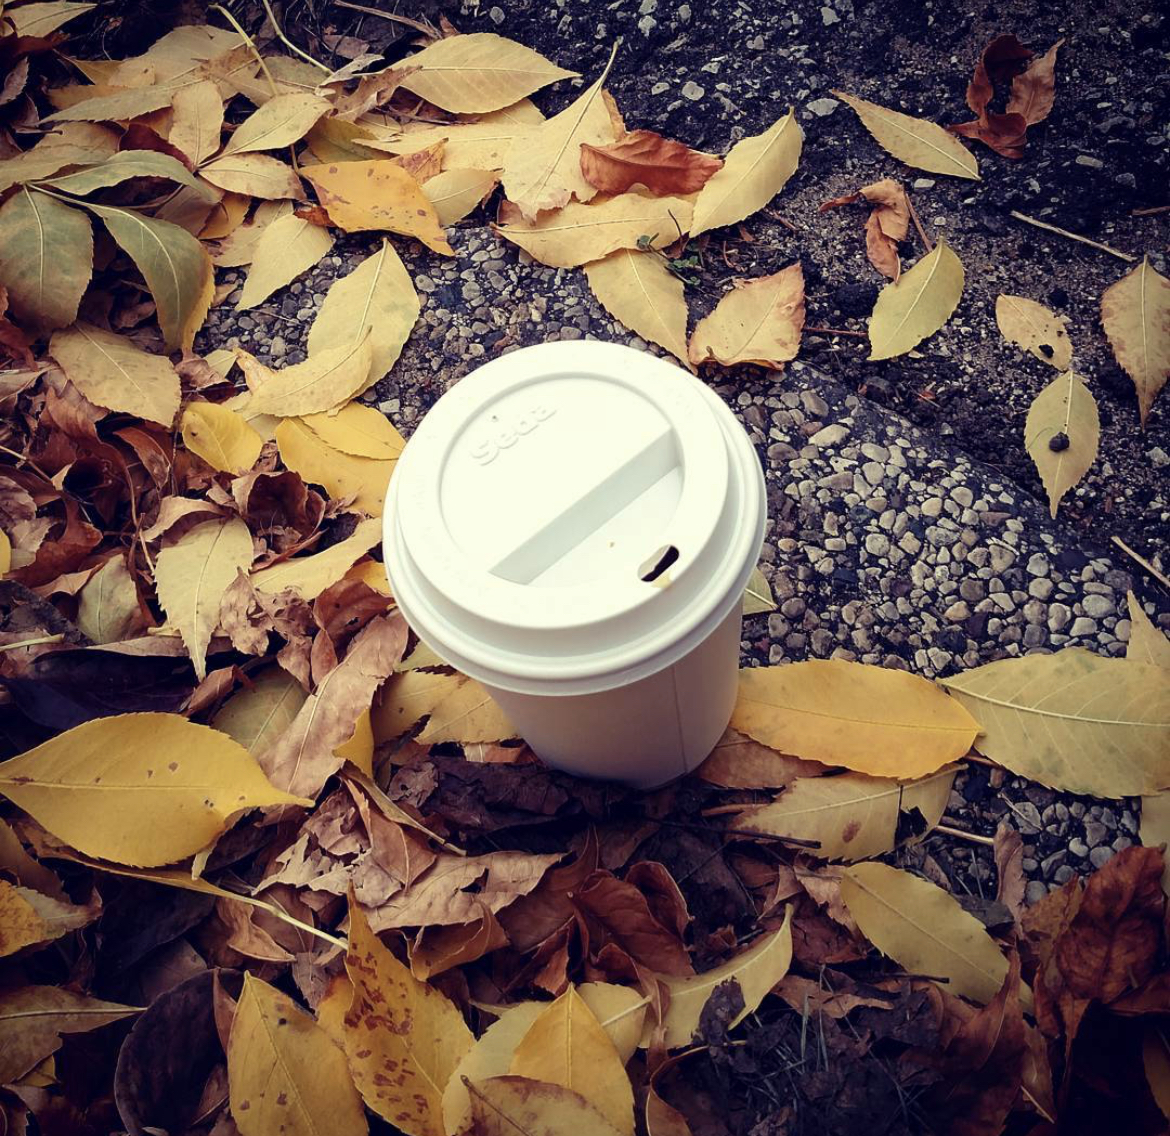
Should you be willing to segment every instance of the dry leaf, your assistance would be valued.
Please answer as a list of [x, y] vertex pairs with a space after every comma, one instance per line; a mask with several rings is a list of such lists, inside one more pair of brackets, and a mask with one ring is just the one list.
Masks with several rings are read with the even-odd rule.
[[1048, 496], [1051, 516], [1055, 518], [1060, 501], [1068, 491], [1076, 485], [1096, 460], [1100, 435], [1100, 422], [1096, 401], [1081, 377], [1071, 370], [1052, 380], [1031, 403], [1025, 423], [1025, 446], [1037, 469]]
[[[1142, 797], [1139, 836], [1142, 846], [1153, 848], [1163, 844], [1170, 847], [1170, 791]], [[1170, 858], [1164, 858], [1164, 867], [1161, 883], [1163, 893], [1170, 896]]]
[[212, 727], [227, 734], [255, 756], [274, 742], [291, 724], [307, 696], [300, 684], [280, 666], [271, 666], [254, 676], [251, 685], [230, 697], [211, 720]]
[[600, 192], [611, 194], [627, 193], [634, 185], [643, 185], [650, 193], [658, 196], [685, 195], [697, 192], [723, 165], [722, 160], [689, 148], [681, 143], [648, 130], [635, 130], [608, 146], [581, 145], [581, 175]]
[[880, 292], [869, 321], [870, 360], [887, 359], [906, 353], [942, 327], [958, 305], [964, 285], [964, 272], [961, 260], [941, 238], [934, 250], [923, 257], [894, 283], [885, 285]]
[[214, 263], [221, 267], [237, 267], [250, 264], [262, 236], [277, 219], [291, 213], [294, 207], [292, 202], [287, 200], [261, 202], [258, 206], [252, 220], [235, 230], [219, 243], [218, 249], [213, 256]]
[[834, 95], [844, 101], [856, 112], [862, 123], [882, 148], [903, 163], [921, 170], [975, 180], [979, 178], [977, 159], [951, 133], [934, 123], [885, 108], [874, 103], [834, 90]]
[[349, 947], [345, 966], [353, 987], [353, 998], [344, 1020], [344, 1045], [357, 1086], [369, 1108], [410, 1136], [445, 1136], [442, 1120], [442, 1093], [453, 1071], [475, 1042], [458, 1009], [444, 994], [415, 978], [377, 938], [351, 894]]
[[444, 142], [443, 161], [448, 169], [472, 169], [497, 171], [503, 168], [508, 151], [517, 139], [545, 121], [544, 116], [529, 100], [525, 99], [512, 106], [484, 116], [473, 122], [461, 122], [401, 135], [386, 143], [371, 143], [394, 153], [409, 153], [428, 148], [438, 142]]
[[417, 739], [424, 744], [454, 741], [463, 743], [503, 741], [516, 736], [515, 730], [500, 707], [479, 682], [459, 674], [457, 683], [447, 689], [442, 698], [431, 707], [429, 721]]
[[0, 957], [12, 955], [19, 951], [47, 943], [93, 922], [101, 915], [101, 905], [96, 893], [89, 905], [76, 905], [0, 879]]
[[426, 180], [422, 190], [434, 207], [441, 225], [450, 226], [467, 216], [490, 195], [500, 180], [495, 171], [467, 168], [449, 168]]
[[905, 778], [922, 777], [966, 754], [977, 733], [976, 721], [957, 702], [927, 680], [905, 672], [837, 660], [814, 660], [793, 664], [740, 670], [740, 694], [730, 725], [778, 751], [874, 775]]
[[219, 619], [220, 608], [224, 593], [242, 568], [245, 572], [250, 567], [253, 555], [252, 537], [245, 523], [236, 517], [228, 520], [207, 522], [190, 530], [159, 554], [156, 565], [156, 585], [159, 603], [167, 615], [169, 623], [178, 628], [189, 653], [198, 679], [206, 678], [206, 649]]
[[389, 480], [395, 463], [352, 456], [328, 445], [306, 425], [295, 419], [286, 419], [277, 426], [275, 435], [281, 458], [287, 468], [301, 475], [305, 482], [323, 486], [331, 498], [340, 499], [351, 497], [356, 508], [370, 515], [380, 516]]
[[375, 738], [379, 743], [393, 740], [406, 732], [461, 686], [463, 676], [444, 673], [432, 673], [419, 670], [409, 670], [403, 666], [398, 674], [382, 688], [379, 702], [372, 709], [372, 721]]
[[1129, 591], [1127, 595], [1127, 604], [1131, 627], [1126, 656], [1128, 660], [1170, 669], [1170, 639], [1157, 628], [1146, 614], [1133, 592]]
[[180, 392], [179, 376], [167, 358], [142, 351], [129, 339], [81, 322], [53, 333], [49, 350], [69, 379], [86, 398], [100, 406], [140, 417], [170, 428], [179, 406]]
[[184, 410], [181, 426], [184, 445], [214, 469], [236, 475], [243, 473], [255, 464], [263, 446], [263, 440], [244, 418], [224, 405], [205, 402], [191, 402]]
[[628, 193], [594, 205], [573, 203], [531, 222], [518, 215], [503, 225], [494, 226], [496, 232], [543, 263], [558, 267], [575, 267], [607, 256], [616, 250], [644, 247], [663, 248], [677, 240], [680, 232], [686, 232], [690, 224], [691, 204], [680, 197], [658, 198]]
[[757, 742], [733, 729], [728, 728], [710, 755], [694, 773], [705, 781], [729, 788], [783, 788], [799, 778], [813, 778], [827, 771], [825, 766], [815, 761], [806, 761], [780, 753]]
[[746, 138], [735, 144], [727, 155], [723, 167], [706, 182], [695, 201], [693, 220], [690, 231], [694, 235], [738, 222], [765, 206], [780, 191], [797, 169], [803, 144], [803, 134], [791, 110], [760, 135]]
[[279, 1131], [284, 1136], [366, 1136], [368, 1125], [343, 1052], [317, 1023], [287, 996], [250, 973], [245, 973], [243, 990], [233, 1017], [227, 1052], [231, 1113], [242, 1136], [272, 1136]]
[[274, 789], [245, 749], [224, 734], [174, 714], [137, 713], [95, 719], [60, 734], [36, 748], [0, 764], [0, 791], [57, 837], [86, 854], [119, 863], [145, 867], [171, 863], [197, 852], [221, 833], [229, 816], [248, 808], [305, 802]]
[[382, 527], [379, 519], [369, 519], [358, 523], [352, 535], [319, 553], [288, 559], [252, 574], [250, 581], [257, 592], [275, 595], [289, 588], [304, 600], [312, 600], [343, 577], [352, 565], [381, 540]]
[[378, 410], [355, 402], [348, 404], [335, 414], [323, 413], [305, 416], [300, 421], [312, 430], [325, 444], [350, 455], [386, 461], [397, 461], [405, 445], [405, 440], [389, 420]]
[[95, 644], [112, 643], [136, 633], [143, 628], [144, 621], [136, 585], [127, 567], [125, 555], [117, 554], [109, 558], [79, 592], [77, 626]]
[[1170, 282], [1151, 267], [1147, 255], [1140, 265], [1104, 291], [1101, 302], [1101, 320], [1116, 359], [1133, 381], [1137, 392], [1141, 423], [1144, 429], [1153, 402], [1170, 376]]
[[330, 101], [308, 93], [279, 94], [270, 99], [239, 126], [231, 136], [223, 151], [223, 156], [285, 147], [300, 141], [309, 130], [331, 107]]
[[[242, 225], [252, 204], [252, 199], [245, 195], [230, 193], [225, 193], [212, 210], [198, 235], [201, 240], [218, 240], [228, 237]], [[222, 286], [217, 286], [217, 294]]]
[[833, 207], [855, 202], [861, 197], [872, 203], [875, 207], [867, 218], [866, 229], [867, 256], [873, 266], [884, 275], [896, 282], [900, 278], [901, 269], [897, 245], [906, 237], [909, 221], [909, 203], [903, 188], [896, 180], [887, 178], [863, 187], [858, 192], [827, 201], [820, 206], [821, 212]]
[[802, 265], [798, 262], [774, 274], [739, 283], [723, 296], [714, 310], [697, 324], [690, 342], [690, 357], [697, 365], [714, 360], [724, 366], [751, 364], [779, 370], [798, 353], [805, 316], [805, 291]]
[[11, 21], [16, 36], [25, 37], [46, 37], [67, 22], [95, 8], [95, 3], [68, 2], [68, 0], [57, 0], [57, 2], [24, 3], [15, 8], [9, 7], [5, 14], [6, 18]]
[[590, 289], [606, 310], [631, 330], [644, 338], [661, 346], [689, 367], [687, 352], [687, 309], [682, 280], [670, 270], [664, 257], [648, 251], [625, 248], [584, 266]]
[[622, 1136], [622, 1130], [615, 1127], [581, 1095], [563, 1087], [508, 1075], [468, 1084], [471, 1112], [476, 1136], [560, 1136], [573, 1132], [595, 1136]]
[[219, 149], [223, 118], [223, 102], [215, 83], [208, 79], [181, 87], [176, 91], [172, 103], [174, 116], [167, 142], [181, 151], [197, 166], [207, 160]]
[[1048, 118], [1054, 103], [1055, 78], [1054, 73], [1058, 49], [1066, 42], [1062, 37], [1043, 55], [1035, 58], [1024, 71], [1014, 78], [1005, 113], [1020, 115], [1029, 127]]
[[1044, 306], [1026, 297], [1001, 294], [996, 299], [996, 319], [1000, 332], [1005, 338], [1041, 360], [1049, 363], [1063, 373], [1071, 367], [1072, 345], [1066, 329], [1068, 317], [1057, 316]]
[[949, 767], [919, 781], [903, 782], [854, 774], [826, 777], [801, 778], [793, 782], [775, 802], [737, 813], [729, 829], [817, 841], [819, 846], [809, 852], [818, 857], [854, 861], [878, 856], [895, 848], [899, 814], [917, 809], [926, 828], [914, 827], [919, 837], [937, 825], [945, 811], [956, 770]]
[[237, 357], [253, 392], [248, 407], [253, 414], [268, 414], [280, 417], [295, 417], [327, 411], [345, 404], [366, 386], [372, 362], [371, 337], [367, 332], [359, 340], [320, 350], [301, 363], [277, 370], [267, 368], [247, 352], [237, 349]]
[[301, 172], [313, 185], [332, 222], [347, 232], [385, 230], [415, 237], [436, 252], [453, 255], [432, 205], [415, 179], [391, 160], [364, 161], [304, 167]]
[[412, 70], [400, 83], [403, 87], [444, 110], [462, 113], [485, 113], [507, 107], [544, 86], [563, 79], [576, 77], [577, 73], [560, 68], [536, 52], [516, 42], [491, 33], [470, 33], [440, 39], [402, 62]]
[[170, 105], [174, 90], [160, 86], [148, 86], [109, 91], [89, 98], [88, 88], [79, 88], [84, 97], [72, 104], [42, 118], [42, 123], [75, 122], [116, 122], [136, 118]]
[[942, 681], [981, 724], [977, 750], [1019, 775], [1061, 790], [1108, 798], [1156, 792], [1170, 786], [1170, 687], [1161, 668], [1126, 660], [1105, 658], [1078, 648], [1066, 648], [1056, 653], [996, 661]]
[[334, 238], [328, 230], [288, 213], [268, 225], [256, 243], [252, 256], [251, 267], [236, 305], [237, 311], [252, 307], [263, 302], [275, 292], [318, 263], [333, 248]]
[[290, 198], [299, 200], [304, 195], [296, 172], [285, 163], [268, 155], [255, 153], [221, 155], [200, 167], [200, 176], [212, 185], [224, 190], [269, 200]]
[[841, 895], [863, 934], [883, 953], [912, 973], [949, 978], [948, 990], [984, 1005], [1000, 991], [1008, 971], [1008, 960], [975, 917], [967, 913], [949, 893], [921, 878], [879, 862], [868, 862], [843, 870], [841, 878]]

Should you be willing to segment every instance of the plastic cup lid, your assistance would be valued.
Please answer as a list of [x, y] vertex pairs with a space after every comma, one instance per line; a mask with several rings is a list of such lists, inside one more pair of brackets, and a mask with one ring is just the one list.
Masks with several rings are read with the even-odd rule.
[[763, 522], [763, 487], [757, 455], [729, 410], [700, 381], [664, 360], [618, 345], [580, 340], [546, 344], [507, 354], [482, 366], [442, 396], [421, 422], [397, 463], [385, 510], [385, 559], [394, 594], [415, 630], [445, 658], [477, 677], [514, 690], [528, 684], [653, 669], [670, 648], [742, 590], [758, 554]]

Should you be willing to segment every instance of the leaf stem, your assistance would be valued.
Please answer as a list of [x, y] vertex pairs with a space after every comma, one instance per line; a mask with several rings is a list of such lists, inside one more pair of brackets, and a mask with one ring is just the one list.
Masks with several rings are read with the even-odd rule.
[[435, 29], [422, 22], [403, 16], [346, 0], [334, 0], [335, 6], [360, 12], [368, 15], [377, 16], [413, 28], [432, 39], [439, 39], [438, 34]]
[[240, 24], [236, 18], [227, 8], [220, 4], [212, 4], [209, 9], [221, 12], [231, 24], [233, 28], [251, 50], [255, 57], [269, 85], [272, 97], [277, 97], [279, 90], [266, 62], [257, 47], [253, 39]]
[[1135, 551], [1119, 537], [1113, 535], [1112, 542], [1133, 559], [1146, 571], [1156, 579], [1165, 587], [1170, 589], [1170, 578], [1161, 572], [1149, 561]]
[[958, 838], [982, 845], [994, 846], [994, 839], [970, 832], [965, 830], [942, 824], [937, 824], [930, 832]]
[[64, 637], [64, 633], [57, 633], [12, 643], [0, 645], [0, 652], [5, 652], [37, 645], [55, 643], [63, 641]]
[[332, 75], [332, 69], [318, 61], [287, 38], [278, 23], [269, 0], [261, 0], [268, 19], [278, 39], [290, 50], [314, 66], [323, 71], [328, 75]]
[[918, 214], [915, 208], [908, 192], [903, 191], [906, 199], [910, 216], [917, 232], [928, 254], [933, 250], [933, 245], [926, 233], [922, 225]]

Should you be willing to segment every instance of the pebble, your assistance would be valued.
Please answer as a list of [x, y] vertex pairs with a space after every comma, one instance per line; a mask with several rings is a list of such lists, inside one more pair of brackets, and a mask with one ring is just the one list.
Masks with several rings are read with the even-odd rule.
[[831, 115], [837, 108], [840, 104], [838, 100], [827, 97], [822, 97], [807, 103], [806, 108], [818, 117], [825, 117]]
[[705, 89], [701, 86], [693, 81], [689, 80], [684, 85], [681, 91], [682, 96], [687, 99], [694, 102], [702, 100], [705, 95]]
[[1076, 164], [1082, 166], [1094, 169], [1102, 169], [1104, 165], [1103, 160], [1084, 154], [1078, 154], [1075, 160]]
[[840, 22], [840, 18], [832, 8], [827, 6], [821, 6], [820, 12], [824, 26], [829, 26]]
[[816, 432], [809, 440], [813, 445], [823, 448], [837, 445], [849, 435], [849, 429], [838, 422], [824, 427]]

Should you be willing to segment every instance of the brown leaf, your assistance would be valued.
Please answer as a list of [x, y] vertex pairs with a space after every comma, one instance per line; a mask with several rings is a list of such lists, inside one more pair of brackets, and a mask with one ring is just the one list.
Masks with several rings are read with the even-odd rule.
[[249, 471], [232, 481], [231, 491], [237, 507], [255, 535], [271, 537], [275, 551], [283, 551], [300, 544], [317, 529], [324, 513], [325, 502], [317, 492], [308, 489], [298, 474], [288, 470], [270, 471]]
[[698, 777], [713, 784], [729, 788], [783, 788], [800, 777], [814, 777], [824, 773], [827, 767], [818, 762], [808, 761], [783, 754], [759, 743], [729, 727], [710, 755], [695, 772]]
[[587, 834], [586, 843], [573, 861], [548, 870], [534, 891], [518, 899], [501, 913], [500, 921], [516, 949], [525, 952], [532, 949], [562, 928], [574, 918], [576, 910], [571, 895], [598, 867], [599, 853], [596, 832], [591, 828]]
[[861, 1006], [887, 1010], [891, 1006], [892, 998], [876, 990], [871, 994], [860, 993], [860, 988], [843, 974], [831, 973], [819, 981], [788, 973], [774, 988], [774, 992], [799, 1014], [825, 1014], [838, 1020]]
[[995, 84], [1004, 82], [1021, 72], [1034, 54], [1013, 35], [999, 35], [987, 45], [976, 63], [973, 75], [966, 92], [966, 98], [969, 108], [982, 119], [986, 108], [993, 96]]
[[475, 961], [508, 944], [508, 938], [494, 914], [486, 907], [480, 919], [474, 923], [459, 926], [421, 929], [410, 951], [410, 963], [412, 971], [418, 979], [425, 980], [452, 969]]
[[1046, 119], [1053, 108], [1055, 81], [1054, 72], [1058, 50], [1065, 42], [1062, 37], [1045, 54], [1032, 60], [1027, 69], [1013, 79], [1010, 97], [1006, 109], [1008, 115], [1019, 114], [1029, 127]]
[[897, 245], [907, 235], [909, 219], [909, 206], [904, 189], [896, 180], [888, 178], [863, 187], [857, 194], [846, 195], [824, 202], [820, 208], [821, 212], [840, 205], [856, 202], [860, 195], [875, 206], [866, 221], [867, 256], [875, 268], [894, 281], [900, 277], [900, 264]]
[[648, 130], [636, 130], [605, 146], [582, 143], [580, 158], [582, 176], [591, 185], [606, 194], [622, 194], [638, 183], [657, 196], [684, 195], [696, 192], [724, 165], [721, 159], [690, 149], [681, 143]]
[[998, 877], [996, 899], [1006, 906], [1018, 923], [1022, 916], [1026, 883], [1022, 870], [1023, 850], [1023, 841], [1018, 831], [1005, 822], [1001, 822], [994, 836], [994, 856]]

